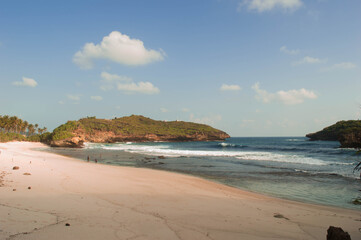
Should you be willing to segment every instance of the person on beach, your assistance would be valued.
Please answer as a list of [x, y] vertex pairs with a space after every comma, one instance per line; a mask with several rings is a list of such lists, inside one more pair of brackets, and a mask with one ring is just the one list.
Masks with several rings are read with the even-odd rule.
[[91, 161], [90, 160], [89, 156], [87, 156], [87, 162]]
[[99, 162], [97, 161], [99, 160], [95, 159], [95, 163]]

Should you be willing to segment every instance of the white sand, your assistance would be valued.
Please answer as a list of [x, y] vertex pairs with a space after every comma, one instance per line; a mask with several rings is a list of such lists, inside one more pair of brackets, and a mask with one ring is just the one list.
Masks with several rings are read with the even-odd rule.
[[[352, 239], [361, 239], [361, 212], [329, 207], [306, 204], [273, 198], [236, 189], [190, 176], [155, 170], [111, 166], [85, 162], [49, 153], [31, 150], [31, 148], [45, 147], [38, 143], [14, 143], [0, 144], [0, 232], [0, 239], [32, 239], [36, 240], [97, 239], [107, 240], [116, 239], [220, 239], [326, 239], [327, 228], [331, 225], [341, 227], [350, 234]], [[273, 217], [275, 214], [280, 214], [289, 219]], [[13, 166], [19, 166], [19, 170], [12, 170]], [[22, 175], [28, 172], [32, 175]], [[67, 222], [71, 226], [64, 226]]]

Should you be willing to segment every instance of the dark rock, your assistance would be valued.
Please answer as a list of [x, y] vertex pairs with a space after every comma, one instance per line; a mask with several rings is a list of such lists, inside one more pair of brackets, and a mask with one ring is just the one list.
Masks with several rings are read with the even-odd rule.
[[357, 198], [353, 200], [352, 203], [355, 205], [361, 205], [361, 198]]
[[346, 232], [343, 231], [342, 228], [332, 226], [331, 225], [327, 231], [327, 240], [351, 240], [351, 239], [350, 235]]
[[274, 216], [276, 218], [282, 218], [288, 220], [289, 220], [289, 219], [281, 214], [277, 213], [275, 213]]
[[163, 162], [158, 162], [158, 164], [162, 165], [166, 163]]
[[70, 226], [70, 224], [68, 223], [66, 223], [65, 226]]
[[14, 165], [13, 170], [18, 170], [19, 168], [19, 166], [15, 166]]
[[30, 190], [31, 188], [29, 185], [28, 189]]
[[165, 159], [165, 157], [163, 156], [158, 156], [159, 159]]
[[13, 191], [16, 191], [16, 189], [13, 189]]

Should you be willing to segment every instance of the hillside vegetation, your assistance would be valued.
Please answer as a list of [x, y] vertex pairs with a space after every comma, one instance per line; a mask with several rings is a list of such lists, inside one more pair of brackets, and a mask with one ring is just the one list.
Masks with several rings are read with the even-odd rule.
[[342, 147], [361, 148], [361, 120], [349, 120], [347, 121], [340, 121], [315, 133], [311, 133], [306, 135], [311, 141], [317, 140], [336, 141], [340, 141]]
[[144, 117], [144, 116], [133, 115], [128, 117], [116, 118], [110, 120], [106, 119], [98, 119], [94, 117], [83, 118], [77, 121], [69, 121], [55, 129], [51, 135], [51, 145], [54, 146], [77, 147], [81, 147], [84, 142], [112, 142], [135, 141], [197, 141], [218, 140], [222, 140], [230, 136], [226, 133], [211, 127], [207, 125], [189, 122], [177, 121], [159, 121]]

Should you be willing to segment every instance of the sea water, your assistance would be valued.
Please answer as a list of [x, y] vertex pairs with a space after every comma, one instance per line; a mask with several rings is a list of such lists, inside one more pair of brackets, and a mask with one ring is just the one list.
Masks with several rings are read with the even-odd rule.
[[51, 151], [85, 160], [89, 157], [91, 162], [97, 159], [98, 163], [127, 166], [152, 168], [191, 174], [242, 189], [282, 198], [311, 203], [357, 209], [361, 210], [361, 206], [352, 204], [352, 200], [361, 196], [361, 190], [360, 172], [352, 170], [361, 159], [361, 155], [357, 155], [355, 149], [341, 149], [339, 142], [327, 141], [310, 141], [303, 137], [286, 137], [264, 138], [258, 137], [256, 138], [230, 138], [224, 141], [204, 142], [181, 142], [115, 143], [109, 144], [89, 143], [82, 149], [69, 149], [55, 148]]

